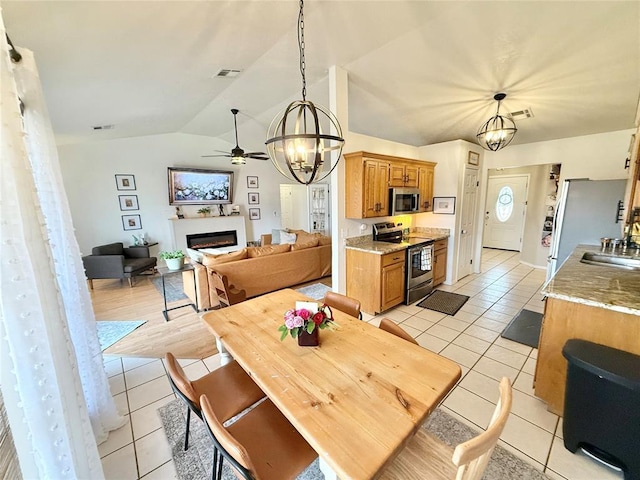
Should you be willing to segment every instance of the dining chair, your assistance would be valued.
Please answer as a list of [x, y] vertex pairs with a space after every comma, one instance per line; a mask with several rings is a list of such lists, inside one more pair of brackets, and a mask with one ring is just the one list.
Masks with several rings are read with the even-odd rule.
[[506, 423], [510, 412], [512, 400], [512, 388], [508, 378], [503, 377], [499, 385], [500, 396], [487, 430], [473, 438], [458, 445], [454, 448], [450, 447], [421, 428], [380, 477], [381, 480], [421, 480], [425, 479], [444, 480], [481, 480], [494, 448]]
[[240, 477], [249, 480], [283, 480], [294, 479], [317, 458], [317, 454], [270, 400], [266, 399], [230, 425], [224, 428], [222, 419], [215, 411], [208, 396], [203, 394], [200, 399], [206, 427], [218, 454], [214, 456], [213, 475], [220, 479], [222, 475], [222, 467], [224, 459], [236, 470]]
[[218, 297], [220, 304], [220, 308], [227, 307], [242, 302], [246, 300], [246, 291], [242, 289], [238, 289], [233, 285], [229, 285], [227, 276], [211, 270], [210, 275], [210, 280]]
[[361, 306], [360, 302], [353, 298], [331, 291], [327, 291], [324, 296], [323, 303], [344, 313], [362, 320], [362, 315], [360, 310]]
[[417, 345], [419, 344], [412, 336], [393, 321], [385, 317], [381, 321], [379, 327], [381, 329], [397, 336]]
[[216, 413], [218, 417], [226, 421], [254, 404], [265, 396], [263, 392], [237, 362], [232, 361], [195, 380], [189, 380], [184, 371], [172, 353], [168, 352], [164, 355], [170, 383], [176, 395], [188, 405], [187, 414], [184, 450], [188, 449], [189, 428], [191, 410], [202, 420], [200, 396], [206, 393], [211, 401], [211, 406]]

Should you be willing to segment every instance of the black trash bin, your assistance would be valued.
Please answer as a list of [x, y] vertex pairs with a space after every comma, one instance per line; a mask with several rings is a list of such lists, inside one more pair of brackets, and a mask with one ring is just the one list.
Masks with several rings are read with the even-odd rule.
[[580, 448], [600, 459], [623, 470], [625, 480], [640, 480], [640, 356], [609, 347], [578, 339], [569, 339], [563, 349], [563, 355], [568, 361], [563, 426], [564, 444], [567, 449], [574, 453]]

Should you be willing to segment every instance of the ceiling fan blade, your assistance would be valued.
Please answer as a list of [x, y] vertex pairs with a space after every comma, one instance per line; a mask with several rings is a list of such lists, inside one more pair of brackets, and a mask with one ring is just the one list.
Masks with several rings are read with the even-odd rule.
[[227, 154], [219, 154], [215, 155], [201, 155], [201, 157], [231, 157], [231, 155]]
[[245, 157], [253, 159], [262, 160], [269, 160], [269, 157], [265, 156], [253, 155], [246, 154]]

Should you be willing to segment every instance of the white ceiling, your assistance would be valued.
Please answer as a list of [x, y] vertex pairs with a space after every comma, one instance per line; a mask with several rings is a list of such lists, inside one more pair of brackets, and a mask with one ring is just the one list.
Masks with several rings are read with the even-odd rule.
[[[501, 113], [530, 108], [535, 117], [517, 122], [519, 130], [513, 143], [525, 143], [632, 128], [640, 89], [640, 1], [579, 1], [557, 2], [523, 1], [306, 1], [305, 23], [308, 99], [323, 105], [328, 105], [328, 69], [332, 64], [344, 68], [349, 76], [349, 131], [418, 146], [458, 139], [474, 141], [478, 127], [495, 113], [494, 92], [507, 92]], [[4, 24], [14, 44], [34, 50], [58, 143], [70, 143], [172, 132], [183, 132], [232, 140], [232, 108], [239, 108], [240, 145], [247, 150], [264, 150], [265, 133], [273, 117], [291, 101], [302, 98], [296, 35], [298, 7], [297, 1], [2, 1]], [[221, 67], [243, 71], [237, 78], [212, 78]], [[115, 124], [114, 130], [92, 131], [92, 125]]]

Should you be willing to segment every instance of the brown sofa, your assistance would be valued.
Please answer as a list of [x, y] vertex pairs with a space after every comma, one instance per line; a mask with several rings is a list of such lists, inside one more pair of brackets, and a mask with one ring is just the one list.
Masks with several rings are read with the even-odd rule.
[[195, 302], [195, 288], [198, 293], [198, 309], [216, 308], [219, 304], [215, 290], [209, 283], [208, 279], [213, 271], [227, 276], [229, 284], [246, 291], [247, 298], [253, 297], [306, 282], [322, 278], [331, 274], [331, 238], [307, 234], [299, 234], [295, 244], [269, 245], [258, 247], [249, 247], [229, 254], [215, 255], [204, 254], [202, 263], [191, 261], [195, 268], [195, 283], [191, 272], [183, 272], [184, 292]]

